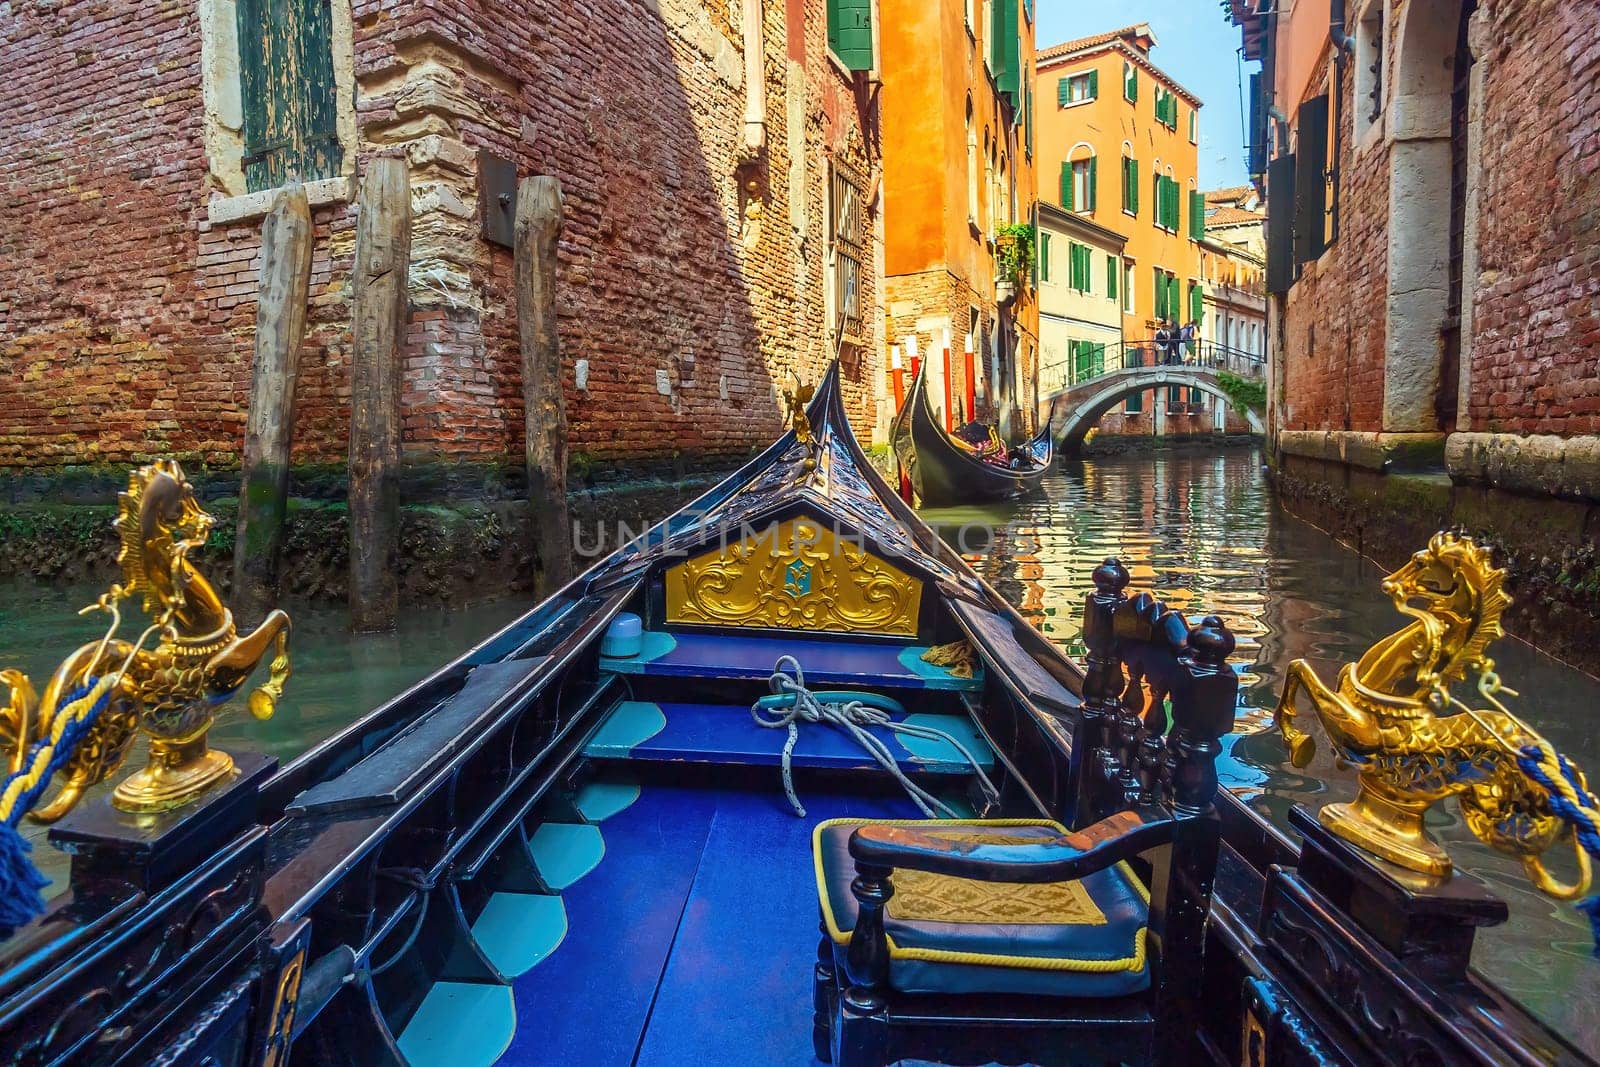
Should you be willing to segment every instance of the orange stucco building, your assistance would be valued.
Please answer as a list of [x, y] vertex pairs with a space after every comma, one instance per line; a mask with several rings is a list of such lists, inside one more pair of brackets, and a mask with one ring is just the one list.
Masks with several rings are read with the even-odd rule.
[[[1028, 256], [1020, 273], [1001, 278], [1011, 226], [1032, 222], [1036, 192], [1030, 100], [1033, 82], [1033, 0], [877, 0], [883, 25], [895, 28], [881, 39], [886, 340], [903, 361], [913, 352], [927, 363], [934, 406], [941, 409], [948, 383], [952, 418], [997, 418], [1014, 434], [1029, 428], [1037, 406], [1038, 308]], [[969, 388], [963, 352], [971, 344], [975, 374]], [[947, 338], [952, 353], [947, 373], [942, 354]]]
[[[1203, 288], [1199, 242], [1204, 236], [1204, 205], [1197, 184], [1200, 100], [1159, 69], [1149, 58], [1156, 41], [1148, 25], [1143, 24], [1047, 47], [1036, 54], [1035, 131], [1042, 198], [1126, 237], [1122, 272], [1117, 288], [1124, 312], [1123, 335], [1130, 346], [1153, 336], [1159, 319], [1183, 322], [1203, 319]], [[1096, 276], [1096, 285], [1110, 281]]]

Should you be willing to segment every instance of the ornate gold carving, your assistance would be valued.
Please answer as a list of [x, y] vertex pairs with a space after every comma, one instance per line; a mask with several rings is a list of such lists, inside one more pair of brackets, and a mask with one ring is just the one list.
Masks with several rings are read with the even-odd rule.
[[[274, 610], [254, 632], [240, 638], [230, 612], [187, 555], [205, 544], [215, 520], [200, 505], [177, 463], [160, 461], [132, 473], [114, 522], [121, 544], [118, 560], [123, 578], [83, 612], [102, 610], [113, 618], [105, 637], [75, 650], [53, 673], [41, 698], [20, 671], [0, 671], [0, 683], [10, 687], [9, 705], [0, 711], [0, 743], [9, 749], [11, 770], [19, 769], [31, 744], [51, 735], [56, 716], [65, 713], [71, 694], [93, 678], [115, 677], [108, 703], [63, 769], [63, 786], [53, 799], [30, 813], [37, 822], [52, 822], [66, 814], [88, 788], [113, 774], [122, 765], [138, 730], [150, 737], [149, 766], [118, 785], [111, 802], [126, 812], [156, 812], [182, 806], [234, 771], [231, 758], [205, 744], [216, 706], [236, 692], [273, 646], [269, 681], [251, 694], [248, 707], [259, 720], [269, 718], [290, 672], [287, 614]], [[121, 601], [137, 596], [153, 623], [133, 643], [114, 637], [121, 621]]]
[[707, 551], [672, 567], [665, 576], [667, 619], [668, 623], [742, 627], [754, 626], [807, 631], [854, 632], [916, 637], [922, 583], [847, 538], [841, 538], [816, 519], [800, 517], [758, 530], [749, 530], [740, 541]]
[[[901, 920], [977, 924], [1030, 925], [1104, 925], [1107, 919], [1081, 882], [1028, 883], [983, 882], [903, 869], [894, 871], [894, 892], [885, 909], [890, 917]], [[1040, 844], [1051, 839], [1024, 835], [973, 834], [969, 832], [929, 830], [929, 836], [999, 845]]]
[[[1518, 755], [1531, 744], [1555, 757], [1538, 733], [1506, 709], [1495, 696], [1504, 690], [1485, 649], [1503, 633], [1499, 619], [1511, 600], [1503, 590], [1504, 572], [1490, 565], [1488, 551], [1463, 537], [1442, 533], [1382, 582], [1397, 611], [1415, 621], [1369, 648], [1359, 661], [1342, 667], [1336, 691], [1325, 685], [1303, 659], [1291, 663], [1274, 721], [1287, 740], [1294, 765], [1304, 767], [1314, 751], [1314, 740], [1294, 722], [1306, 696], [1341, 760], [1361, 766], [1356, 800], [1322, 807], [1320, 822], [1361, 848], [1409, 870], [1440, 878], [1453, 870], [1448, 855], [1423, 829], [1423, 815], [1432, 804], [1455, 794], [1471, 832], [1493, 848], [1518, 857], [1537, 888], [1567, 900], [1586, 893], [1590, 880], [1589, 856], [1574, 837], [1580, 877], [1575, 885], [1560, 884], [1544, 867], [1541, 855], [1573, 831], [1551, 808], [1548, 793], [1519, 768]], [[1493, 710], [1474, 709], [1455, 698], [1449, 687], [1470, 675], [1476, 675], [1476, 689]]]

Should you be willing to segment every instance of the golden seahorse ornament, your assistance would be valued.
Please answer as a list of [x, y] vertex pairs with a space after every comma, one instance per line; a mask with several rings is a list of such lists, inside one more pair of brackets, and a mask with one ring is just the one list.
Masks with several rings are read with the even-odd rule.
[[[1295, 720], [1310, 704], [1341, 761], [1360, 767], [1355, 800], [1323, 806], [1318, 817], [1331, 830], [1367, 851], [1407, 869], [1442, 878], [1453, 870], [1448, 854], [1423, 830], [1423, 814], [1436, 802], [1455, 795], [1467, 825], [1478, 838], [1499, 851], [1519, 857], [1535, 887], [1558, 899], [1573, 899], [1587, 892], [1591, 878], [1590, 858], [1581, 838], [1594, 839], [1595, 802], [1579, 772], [1497, 699], [1504, 689], [1485, 650], [1503, 632], [1499, 619], [1511, 601], [1503, 589], [1504, 571], [1491, 566], [1488, 550], [1465, 537], [1442, 532], [1381, 584], [1398, 612], [1414, 620], [1341, 669], [1335, 689], [1325, 685], [1303, 659], [1291, 662], [1274, 721], [1287, 741], [1294, 766], [1305, 767], [1314, 752], [1314, 740]], [[1572, 835], [1579, 877], [1571, 884], [1561, 882], [1543, 865], [1543, 852]], [[1460, 701], [1450, 689], [1470, 676], [1489, 709], [1474, 708]]]
[[[182, 806], [234, 772], [229, 755], [208, 748], [206, 738], [218, 705], [233, 696], [272, 648], [268, 681], [249, 695], [248, 708], [257, 719], [269, 718], [290, 674], [289, 617], [274, 610], [256, 630], [242, 636], [214, 588], [186, 556], [206, 543], [215, 519], [201, 508], [178, 463], [161, 460], [132, 473], [113, 525], [119, 534], [121, 580], [82, 612], [103, 611], [112, 618], [105, 636], [70, 653], [50, 676], [41, 695], [19, 670], [0, 671], [0, 683], [9, 688], [9, 698], [0, 711], [0, 750], [8, 752], [11, 792], [21, 789], [18, 779], [32, 765], [35, 776], [42, 771], [39, 753], [61, 737], [67, 714], [80, 714], [90, 697], [105, 703], [64, 764], [56, 768], [59, 790], [27, 813], [33, 821], [50, 823], [68, 813], [88, 789], [118, 771], [140, 731], [149, 736], [149, 765], [117, 786], [111, 803], [128, 812], [157, 812]], [[117, 638], [123, 601], [138, 597], [152, 624], [134, 641]], [[0, 811], [14, 827], [20, 813]], [[14, 804], [2, 794], [0, 807]]]

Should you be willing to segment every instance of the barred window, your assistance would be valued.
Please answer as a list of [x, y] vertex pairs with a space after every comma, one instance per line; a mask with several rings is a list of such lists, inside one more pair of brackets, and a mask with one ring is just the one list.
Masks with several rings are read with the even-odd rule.
[[830, 326], [840, 325], [847, 336], [861, 336], [861, 265], [864, 258], [864, 226], [862, 198], [863, 184], [857, 174], [836, 162], [832, 167], [828, 220], [830, 253], [832, 257]]

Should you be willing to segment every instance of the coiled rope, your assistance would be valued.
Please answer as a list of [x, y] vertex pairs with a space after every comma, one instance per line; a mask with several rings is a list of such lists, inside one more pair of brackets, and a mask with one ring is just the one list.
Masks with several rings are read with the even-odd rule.
[[845, 731], [894, 778], [926, 817], [961, 818], [961, 814], [908, 778], [885, 743], [868, 731], [868, 727], [880, 727], [896, 734], [948, 743], [958, 750], [971, 766], [987, 802], [998, 800], [998, 791], [968, 749], [958, 739], [936, 728], [893, 721], [889, 712], [867, 706], [859, 700], [824, 702], [806, 687], [802, 669], [794, 656], [780, 656], [769, 681], [774, 694], [793, 695], [793, 703], [783, 708], [766, 708], [757, 702], [751, 709], [753, 720], [761, 727], [789, 731], [782, 755], [782, 772], [785, 794], [798, 817], [807, 815], [793, 785], [792, 756], [798, 740], [800, 723], [826, 723]]
[[110, 673], [97, 679], [92, 678], [66, 696], [60, 710], [53, 716], [50, 734], [34, 743], [26, 754], [21, 768], [0, 782], [0, 937], [6, 937], [45, 910], [40, 892], [49, 882], [31, 861], [32, 846], [17, 829], [23, 817], [37, 804], [57, 771], [66, 766], [109, 702], [113, 688], [120, 681], [121, 673]]

